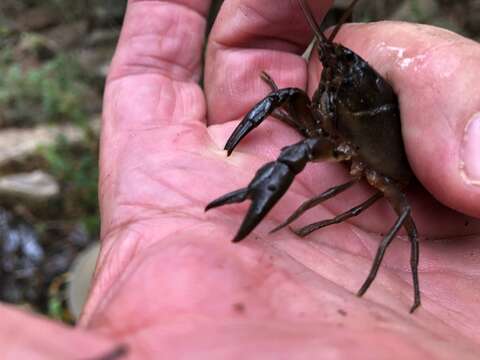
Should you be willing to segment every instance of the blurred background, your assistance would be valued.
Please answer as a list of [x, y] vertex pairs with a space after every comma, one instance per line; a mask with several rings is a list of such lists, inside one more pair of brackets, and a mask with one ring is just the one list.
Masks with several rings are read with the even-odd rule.
[[[97, 165], [98, 137], [103, 87], [109, 64], [120, 31], [126, 0], [2, 0], [0, 4], [0, 300], [46, 314], [52, 318], [74, 324], [84, 301], [98, 250], [99, 218], [97, 202], [98, 169]], [[403, 20], [433, 24], [453, 30], [480, 41], [480, 0], [384, 0], [360, 2], [354, 15], [355, 21], [371, 21], [387, 19]], [[350, 1], [337, 1], [323, 26], [332, 25], [337, 21]], [[210, 26], [222, 2], [215, 0], [209, 19]]]

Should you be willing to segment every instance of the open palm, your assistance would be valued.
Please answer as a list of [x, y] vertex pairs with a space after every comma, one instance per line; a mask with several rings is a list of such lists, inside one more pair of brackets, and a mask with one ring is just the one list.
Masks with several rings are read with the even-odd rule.
[[[227, 0], [211, 35], [206, 54], [205, 94], [199, 86], [205, 19], [209, 1], [130, 1], [124, 28], [106, 87], [102, 133], [101, 167], [102, 249], [95, 284], [82, 321], [85, 327], [130, 344], [132, 358], [236, 358], [287, 359], [476, 358], [480, 350], [480, 221], [441, 205], [418, 184], [413, 184], [408, 195], [421, 238], [420, 278], [423, 304], [413, 316], [408, 313], [413, 294], [409, 269], [409, 243], [402, 233], [389, 249], [376, 282], [361, 300], [354, 295], [366, 276], [379, 241], [394, 221], [394, 212], [382, 201], [354, 220], [318, 231], [301, 240], [286, 229], [269, 236], [268, 231], [287, 217], [303, 201], [349, 178], [341, 164], [310, 164], [262, 224], [240, 244], [230, 243], [249, 204], [223, 207], [204, 214], [204, 206], [219, 195], [246, 186], [259, 166], [277, 157], [280, 147], [298, 141], [298, 134], [277, 121], [267, 120], [241, 143], [229, 159], [221, 148], [241, 117], [270, 90], [258, 76], [265, 69], [281, 87], [293, 86], [315, 90], [321, 68], [314, 60], [308, 68], [301, 55], [312, 35], [295, 1]], [[336, 39], [365, 58], [391, 82], [399, 95], [406, 148], [411, 165], [423, 185], [441, 202], [471, 216], [480, 217], [480, 189], [475, 179], [479, 171], [466, 160], [460, 170], [461, 149], [466, 123], [480, 107], [479, 83], [480, 45], [443, 30], [396, 23], [346, 26]], [[373, 191], [363, 183], [302, 216], [300, 225], [330, 217], [361, 203]], [[312, 6], [319, 19], [328, 9], [329, 1], [316, 1]], [[467, 152], [476, 150], [466, 139]]]

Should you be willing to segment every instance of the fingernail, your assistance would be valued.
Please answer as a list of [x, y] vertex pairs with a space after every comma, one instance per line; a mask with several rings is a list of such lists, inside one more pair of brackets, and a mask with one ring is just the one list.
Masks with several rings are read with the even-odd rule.
[[476, 113], [468, 122], [465, 128], [461, 154], [461, 172], [464, 179], [468, 184], [480, 186], [480, 113]]

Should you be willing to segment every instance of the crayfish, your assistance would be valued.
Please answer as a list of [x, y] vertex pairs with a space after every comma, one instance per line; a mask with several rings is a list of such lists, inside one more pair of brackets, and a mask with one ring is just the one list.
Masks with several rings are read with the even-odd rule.
[[284, 147], [276, 160], [266, 164], [257, 171], [253, 179], [247, 187], [227, 194], [210, 203], [205, 210], [228, 204], [241, 202], [250, 198], [252, 203], [233, 241], [241, 241], [253, 230], [285, 193], [295, 178], [305, 167], [308, 162], [322, 160], [332, 160], [344, 163], [350, 168], [351, 181], [331, 188], [304, 203], [284, 222], [272, 231], [276, 231], [291, 223], [307, 210], [344, 191], [364, 179], [378, 191], [374, 195], [359, 205], [331, 219], [321, 221], [293, 231], [303, 237], [320, 228], [342, 222], [361, 213], [383, 197], [390, 203], [399, 217], [380, 243], [368, 277], [358, 292], [358, 296], [363, 296], [375, 278], [386, 250], [400, 229], [404, 226], [411, 244], [411, 268], [414, 290], [414, 301], [410, 313], [420, 305], [420, 294], [418, 276], [419, 248], [416, 227], [411, 215], [411, 208], [403, 191], [413, 177], [403, 146], [398, 99], [390, 84], [355, 52], [333, 41], [343, 24], [351, 14], [358, 0], [353, 1], [339, 23], [328, 38], [321, 30], [306, 0], [297, 0], [315, 36], [315, 47], [323, 67], [318, 88], [311, 99], [304, 90], [297, 88], [279, 88], [268, 74], [262, 72], [262, 78], [271, 88], [271, 93], [253, 107], [236, 128], [224, 146], [229, 156], [238, 143], [252, 130], [271, 115], [294, 128], [305, 138], [298, 143]]

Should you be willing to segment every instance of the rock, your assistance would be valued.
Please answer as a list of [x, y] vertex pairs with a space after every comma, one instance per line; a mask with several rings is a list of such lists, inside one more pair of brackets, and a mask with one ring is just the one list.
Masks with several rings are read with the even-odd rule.
[[85, 47], [81, 49], [78, 53], [77, 60], [85, 70], [89, 71], [90, 76], [94, 75], [99, 78], [103, 83], [108, 71], [109, 66], [114, 53], [114, 46], [107, 46], [94, 48]]
[[71, 23], [61, 24], [52, 28], [47, 31], [43, 32], [43, 35], [53, 42], [58, 49], [66, 49], [76, 45], [84, 40], [87, 29], [87, 23], [84, 19], [76, 22]]
[[20, 36], [20, 40], [15, 49], [16, 58], [21, 59], [22, 63], [25, 64], [25, 58], [33, 58], [38, 61], [44, 61], [53, 58], [57, 52], [57, 48], [54, 42], [48, 38], [42, 35], [33, 33], [24, 33]]
[[54, 178], [45, 172], [37, 170], [29, 173], [23, 173], [4, 176], [0, 178], [0, 195], [4, 196], [8, 196], [25, 199], [32, 201], [43, 201], [56, 196], [59, 195], [60, 187]]
[[19, 25], [19, 29], [23, 31], [31, 31], [40, 30], [54, 25], [60, 22], [62, 14], [48, 6], [38, 6], [25, 10], [17, 19], [17, 24]]
[[67, 291], [67, 301], [69, 309], [73, 316], [77, 319], [79, 319], [81, 313], [84, 305], [87, 299], [95, 269], [96, 263], [100, 250], [100, 242], [95, 242], [79, 254], [75, 260], [70, 272], [70, 279]]
[[91, 32], [85, 40], [83, 44], [86, 46], [99, 48], [98, 47], [108, 46], [114, 48], [117, 42], [120, 35], [120, 29], [113, 29], [109, 28], [107, 29], [99, 29]]
[[78, 127], [66, 125], [64, 126], [39, 126], [35, 128], [27, 129], [8, 129], [0, 131], [0, 144], [3, 144], [0, 148], [0, 167], [12, 161], [19, 161], [36, 152], [39, 147], [44, 146], [53, 146], [60, 135], [64, 137], [68, 142], [73, 143], [78, 142], [84, 139], [84, 131]]
[[22, 303], [35, 299], [40, 296], [39, 278], [38, 273], [45, 256], [45, 252], [39, 240], [38, 235], [33, 226], [13, 217], [14, 216], [0, 207], [0, 250], [0, 272], [1, 276], [0, 287], [0, 300], [15, 303]]

